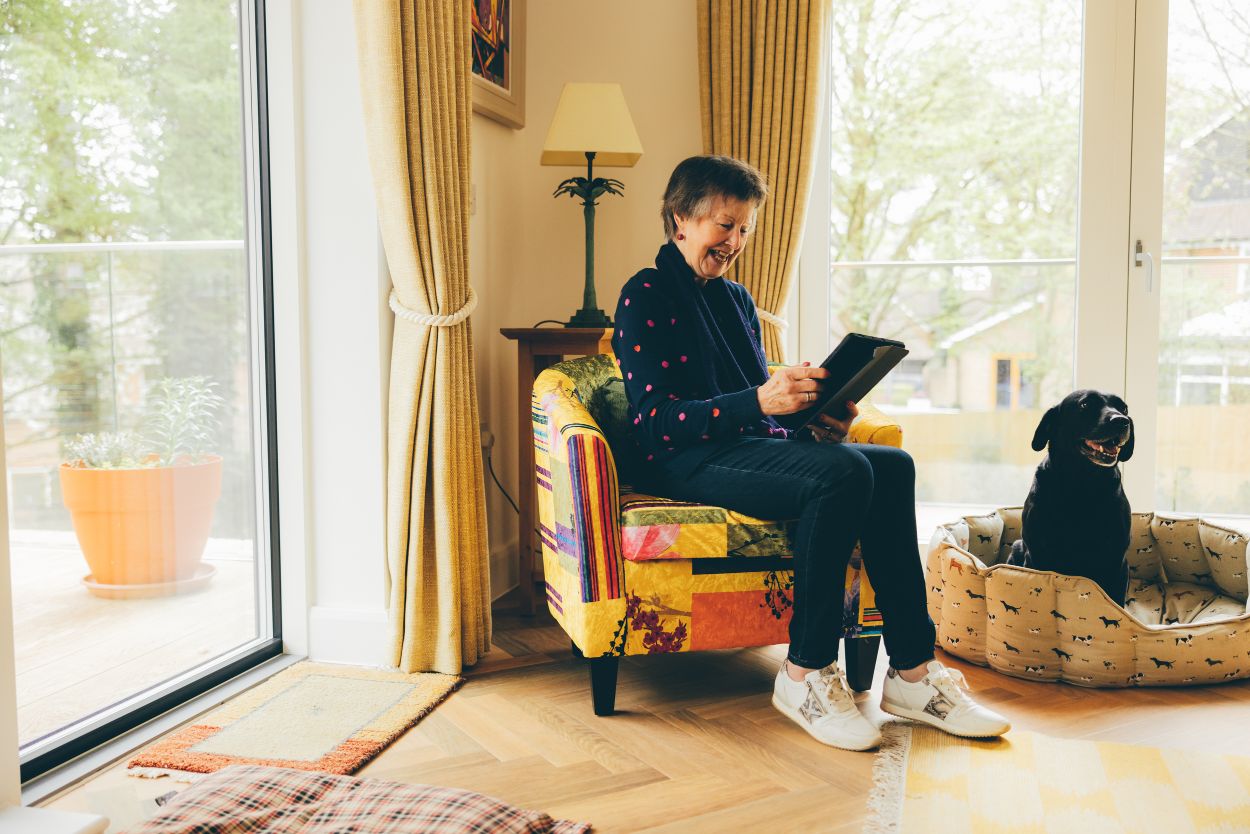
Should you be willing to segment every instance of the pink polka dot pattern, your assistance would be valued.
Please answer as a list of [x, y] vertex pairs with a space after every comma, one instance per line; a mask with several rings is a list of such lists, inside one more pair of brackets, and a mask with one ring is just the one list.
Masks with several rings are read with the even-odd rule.
[[685, 412], [679, 412], [678, 417], [679, 421], [685, 421], [686, 417], [686, 416]]
[[629, 306], [630, 304], [630, 299], [627, 297], [623, 300], [624, 306]]
[[716, 407], [713, 407], [712, 412], [712, 417], [715, 418], [720, 416], [720, 409]]
[[664, 368], [668, 368], [670, 363], [666, 360], [662, 360], [660, 365]]
[[655, 325], [653, 320], [648, 319], [646, 323], [647, 323], [648, 327], [654, 327]]
[[688, 359], [687, 355], [681, 355], [680, 358], [680, 362], [685, 363], [686, 363]]
[[648, 392], [650, 392], [653, 388], [652, 384], [647, 384], [644, 389]]

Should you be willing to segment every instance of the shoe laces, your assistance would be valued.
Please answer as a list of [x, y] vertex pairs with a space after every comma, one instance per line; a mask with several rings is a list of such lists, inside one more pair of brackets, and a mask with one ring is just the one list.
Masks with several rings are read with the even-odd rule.
[[928, 682], [943, 695], [956, 705], [971, 704], [971, 699], [966, 693], [971, 689], [965, 677], [960, 670], [943, 666], [936, 672], [930, 673], [927, 677]]
[[837, 712], [845, 714], [859, 713], [843, 671], [835, 664], [831, 664], [819, 671], [819, 678], [825, 686], [825, 699], [833, 708]]

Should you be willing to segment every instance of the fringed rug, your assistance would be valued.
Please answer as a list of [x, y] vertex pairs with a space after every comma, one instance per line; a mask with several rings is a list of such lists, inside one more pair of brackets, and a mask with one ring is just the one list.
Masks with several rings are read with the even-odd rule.
[[431, 673], [408, 674], [302, 661], [230, 700], [190, 725], [140, 751], [128, 764], [129, 774], [150, 777], [171, 775], [186, 779], [236, 764], [254, 764], [346, 775], [355, 772], [437, 705], [461, 682], [456, 676]]
[[874, 786], [865, 833], [964, 834], [977, 831], [1046, 832], [1169, 832], [1250, 832], [1250, 757], [1051, 737], [1017, 730], [996, 741], [962, 740], [929, 728], [890, 723], [882, 727], [884, 739], [874, 766]]

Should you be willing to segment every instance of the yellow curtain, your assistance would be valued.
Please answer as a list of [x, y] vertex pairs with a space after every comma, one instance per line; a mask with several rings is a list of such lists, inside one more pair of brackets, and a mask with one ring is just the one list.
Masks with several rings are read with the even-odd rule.
[[806, 210], [810, 196], [822, 84], [829, 53], [827, 30], [830, 0], [698, 0], [698, 48], [704, 152], [731, 156], [752, 164], [765, 174], [771, 193], [760, 214], [752, 241], [737, 262], [732, 277], [748, 287], [762, 313], [761, 319], [764, 347], [769, 360], [783, 361], [783, 340], [777, 321], [796, 270]]
[[389, 392], [387, 492], [387, 594], [391, 628], [390, 661], [404, 671], [458, 672], [488, 651], [491, 630], [487, 541], [471, 329], [467, 316], [475, 302], [468, 275], [469, 124], [470, 120], [469, 10], [464, 3], [441, 0], [356, 0], [354, 5], [367, 139], [383, 243], [392, 280], [391, 308], [396, 312]]

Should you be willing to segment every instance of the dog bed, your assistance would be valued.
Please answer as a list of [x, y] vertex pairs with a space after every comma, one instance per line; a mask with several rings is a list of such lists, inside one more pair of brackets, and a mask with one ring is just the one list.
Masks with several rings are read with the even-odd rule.
[[1097, 687], [1158, 686], [1218, 683], [1250, 677], [1250, 615], [1247, 611], [1247, 536], [1198, 518], [1174, 518], [1148, 513], [1133, 513], [1131, 541], [1127, 554], [1130, 580], [1125, 606], [1116, 605], [1093, 580], [1004, 564], [1021, 532], [1021, 509], [1017, 506], [943, 525], [934, 532], [925, 565], [930, 616], [937, 625], [937, 644], [950, 654], [1016, 677]]

